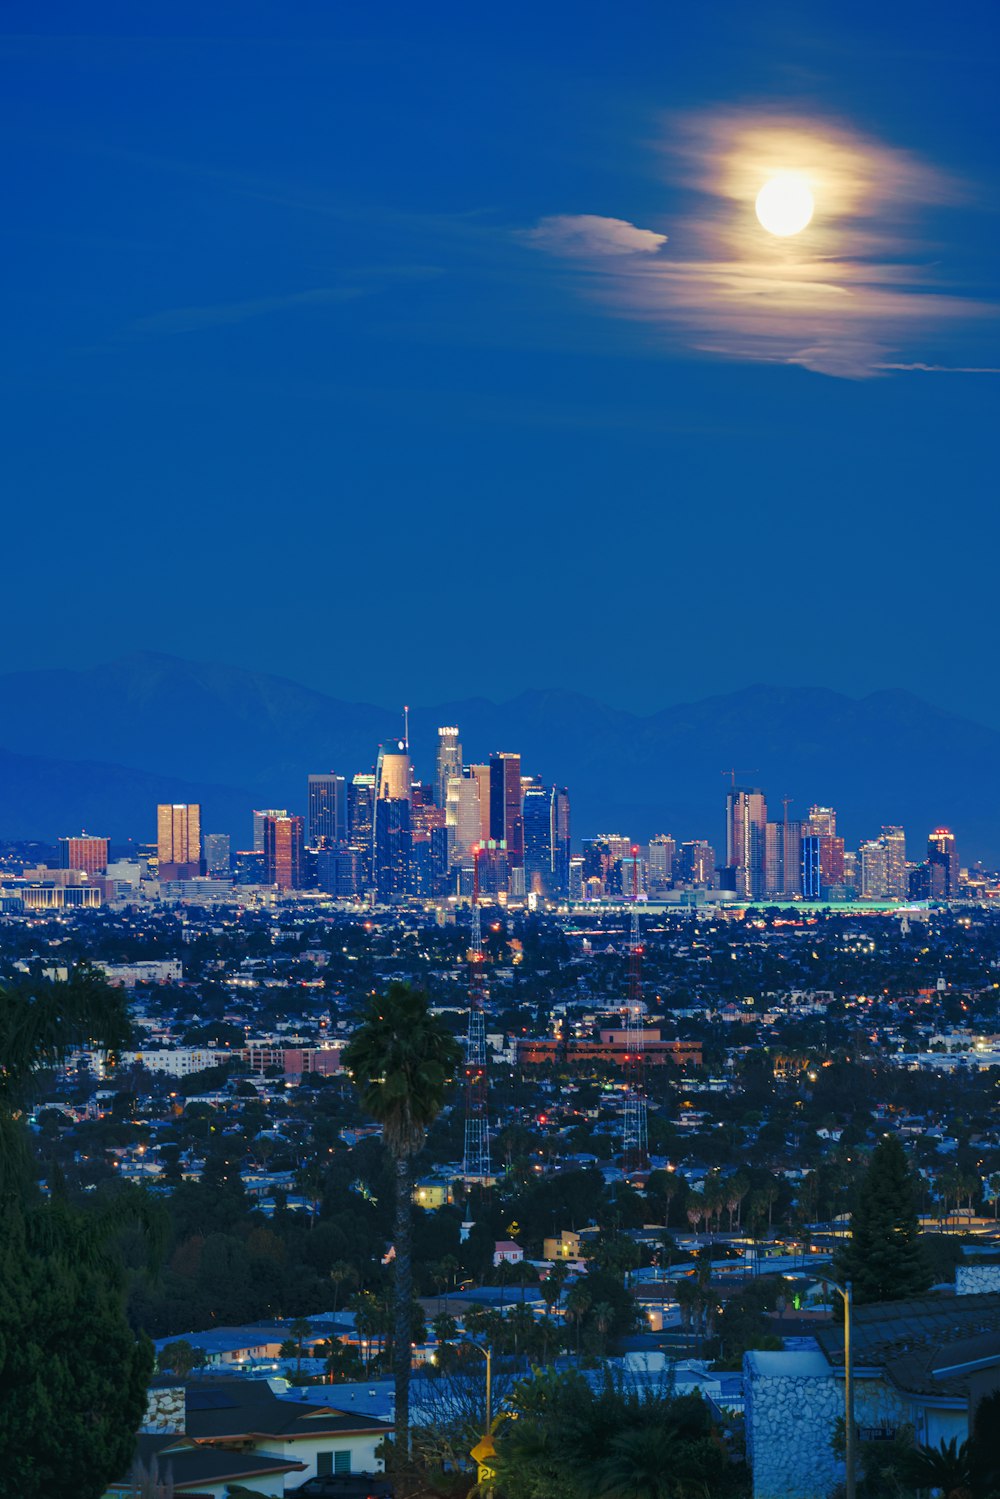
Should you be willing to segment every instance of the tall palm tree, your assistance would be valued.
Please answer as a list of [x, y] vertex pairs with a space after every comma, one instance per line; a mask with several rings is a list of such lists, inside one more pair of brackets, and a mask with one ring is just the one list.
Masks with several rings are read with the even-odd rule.
[[341, 1285], [346, 1282], [350, 1284], [357, 1285], [359, 1278], [357, 1270], [348, 1262], [338, 1259], [331, 1264], [328, 1274], [334, 1288], [334, 1298], [333, 1311], [336, 1316], [339, 1301]]
[[405, 1457], [409, 1450], [409, 1388], [411, 1365], [412, 1246], [411, 1242], [413, 1158], [424, 1145], [427, 1131], [440, 1112], [461, 1058], [460, 1048], [439, 1017], [431, 1015], [426, 994], [406, 984], [393, 981], [384, 997], [373, 999], [362, 1025], [355, 1031], [343, 1053], [342, 1062], [360, 1092], [364, 1109], [382, 1125], [383, 1140], [395, 1163], [395, 1332], [393, 1352], [397, 1452]]

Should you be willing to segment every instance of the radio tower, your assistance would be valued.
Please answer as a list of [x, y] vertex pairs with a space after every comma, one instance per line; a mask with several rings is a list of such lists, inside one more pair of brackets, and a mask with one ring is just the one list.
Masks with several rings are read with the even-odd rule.
[[484, 961], [479, 900], [479, 847], [474, 849], [474, 884], [471, 925], [469, 999], [469, 1010], [465, 1065], [466, 1103], [463, 1167], [462, 1175], [465, 1182], [478, 1182], [485, 1185], [491, 1179], [489, 1138], [487, 1060], [483, 1004], [484, 998], [483, 965]]
[[645, 1069], [644, 1006], [642, 994], [642, 956], [638, 904], [639, 887], [638, 872], [638, 847], [632, 845], [632, 892], [628, 997], [626, 1009], [626, 1054], [625, 1067], [626, 1089], [623, 1148], [623, 1167], [626, 1173], [641, 1169], [648, 1164], [648, 1131], [644, 1073]]

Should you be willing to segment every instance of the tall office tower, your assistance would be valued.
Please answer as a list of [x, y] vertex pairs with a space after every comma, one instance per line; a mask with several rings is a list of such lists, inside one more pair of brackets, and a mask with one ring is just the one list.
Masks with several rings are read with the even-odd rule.
[[490, 791], [490, 766], [486, 764], [474, 764], [463, 770], [463, 775], [467, 771], [476, 781], [478, 792], [480, 815], [480, 825], [479, 842], [486, 842], [490, 837], [491, 800]]
[[473, 773], [473, 767], [467, 767], [456, 776], [450, 777], [447, 784], [445, 811], [446, 825], [451, 832], [450, 857], [453, 864], [461, 865], [466, 864], [471, 860], [474, 848], [483, 842], [479, 779]]
[[59, 838], [59, 868], [85, 872], [89, 875], [103, 875], [106, 871], [108, 863], [109, 839], [81, 833], [79, 836]]
[[882, 828], [882, 840], [887, 850], [887, 895], [891, 898], [907, 899], [909, 886], [906, 851], [905, 833], [902, 827], [891, 825]]
[[485, 991], [483, 972], [485, 957], [482, 941], [478, 878], [474, 883], [469, 964], [469, 1011], [466, 1044], [465, 1069], [466, 1097], [463, 1161], [463, 1177], [466, 1182], [475, 1182], [485, 1186], [492, 1183], [490, 1155], [488, 1101], [488, 1055], [485, 1033], [484, 1009]]
[[607, 837], [582, 839], [582, 872], [584, 883], [595, 881], [599, 883], [600, 891], [602, 895], [608, 891], [612, 883], [612, 874], [617, 861], [614, 857]]
[[363, 892], [373, 888], [374, 797], [375, 777], [370, 773], [355, 774], [348, 789], [347, 808], [349, 843], [360, 850], [359, 889]]
[[859, 887], [860, 873], [860, 855], [854, 851], [844, 850], [844, 886], [856, 893]]
[[836, 814], [833, 808], [814, 805], [809, 808], [809, 831], [815, 835], [832, 838], [836, 836]]
[[408, 746], [404, 739], [385, 745], [380, 745], [376, 764], [375, 783], [376, 800], [410, 800], [412, 785], [412, 768]]
[[308, 775], [307, 788], [307, 814], [308, 818], [307, 841], [310, 848], [329, 848], [343, 841], [346, 835], [347, 819], [345, 777], [330, 773]]
[[568, 885], [570, 838], [570, 811], [568, 791], [564, 788], [545, 786], [535, 779], [525, 784], [522, 807], [524, 846], [525, 893], [536, 893], [551, 897], [566, 894]]
[[288, 816], [287, 809], [258, 809], [253, 811], [253, 847], [255, 851], [263, 853], [265, 845], [265, 823], [267, 818], [282, 818]]
[[481, 845], [475, 857], [479, 890], [483, 896], [497, 897], [508, 892], [510, 881], [510, 872], [506, 847], [503, 842], [490, 839]]
[[784, 824], [767, 821], [765, 828], [765, 859], [764, 892], [767, 897], [785, 895], [784, 882]]
[[713, 888], [715, 883], [715, 849], [704, 840], [689, 840], [681, 844], [678, 853], [678, 875], [683, 884], [698, 887]]
[[943, 896], [947, 899], [953, 899], [958, 895], [959, 877], [959, 859], [955, 837], [951, 830], [939, 826], [931, 832], [928, 838], [928, 863], [941, 871], [940, 878], [934, 878], [935, 871], [932, 867], [932, 875], [934, 894], [943, 883]]
[[428, 783], [414, 782], [411, 791], [411, 826], [414, 842], [429, 841], [432, 830], [446, 825], [446, 808], [435, 803], [433, 789]]
[[843, 837], [822, 835], [820, 839], [820, 859], [821, 881], [824, 890], [833, 887], [842, 887], [844, 883], [844, 841]]
[[438, 727], [436, 770], [437, 805], [443, 809], [446, 805], [448, 780], [460, 775], [462, 770], [462, 749], [459, 737], [459, 728], [453, 727]]
[[568, 896], [571, 901], [578, 901], [583, 899], [584, 893], [584, 861], [582, 856], [572, 856], [569, 861], [568, 884]]
[[195, 878], [201, 871], [200, 808], [199, 804], [159, 804], [157, 808], [157, 831], [159, 874], [160, 880], [181, 880]]
[[565, 896], [569, 889], [569, 875], [571, 852], [571, 806], [568, 787], [555, 787], [553, 796], [554, 882], [556, 894]]
[[727, 866], [734, 871], [736, 893], [751, 899], [761, 896], [764, 890], [767, 811], [764, 793], [758, 789], [733, 786], [727, 794], [726, 813], [727, 848]]
[[409, 891], [411, 868], [411, 805], [409, 799], [384, 796], [375, 801], [374, 815], [373, 862], [373, 883], [379, 899], [388, 900], [402, 896]]
[[673, 868], [676, 851], [675, 840], [671, 835], [659, 834], [650, 839], [647, 850], [648, 874], [650, 893], [658, 893], [669, 889], [673, 880]]
[[265, 881], [265, 856], [263, 850], [245, 850], [235, 852], [233, 863], [234, 882], [238, 886], [248, 886], [263, 885]]
[[302, 816], [270, 815], [265, 818], [264, 831], [264, 878], [267, 885], [275, 885], [284, 890], [304, 888], [304, 825]]
[[889, 853], [884, 839], [873, 839], [862, 843], [860, 849], [860, 892], [863, 899], [885, 899], [889, 892]]
[[221, 833], [204, 835], [204, 859], [206, 872], [211, 879], [228, 880], [231, 876], [231, 846], [230, 835]]
[[809, 900], [819, 900], [822, 892], [821, 857], [822, 839], [819, 835], [808, 833], [801, 838], [802, 862], [802, 895]]
[[509, 868], [521, 868], [524, 862], [524, 842], [521, 800], [521, 763], [519, 753], [498, 752], [490, 758], [490, 840], [505, 843]]
[[802, 843], [803, 826], [800, 820], [790, 820], [786, 818], [782, 824], [782, 871], [783, 883], [782, 894], [787, 897], [796, 897], [802, 894]]

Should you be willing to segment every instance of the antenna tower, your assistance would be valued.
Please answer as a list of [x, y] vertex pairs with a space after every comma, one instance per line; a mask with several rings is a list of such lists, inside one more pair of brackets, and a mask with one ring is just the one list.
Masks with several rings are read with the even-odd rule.
[[471, 921], [469, 996], [469, 1009], [465, 1064], [466, 1103], [463, 1166], [462, 1174], [465, 1181], [486, 1184], [491, 1178], [489, 1136], [487, 1059], [484, 1017], [485, 988], [483, 978], [484, 955], [482, 941], [479, 899], [479, 851], [477, 847], [474, 851], [474, 884]]
[[632, 845], [632, 894], [629, 954], [629, 984], [626, 1011], [626, 1054], [625, 1067], [626, 1089], [623, 1148], [623, 1167], [626, 1172], [638, 1170], [648, 1164], [648, 1134], [645, 1083], [645, 1042], [644, 1029], [645, 1007], [642, 994], [642, 949], [638, 905], [639, 888], [638, 867], [638, 846]]

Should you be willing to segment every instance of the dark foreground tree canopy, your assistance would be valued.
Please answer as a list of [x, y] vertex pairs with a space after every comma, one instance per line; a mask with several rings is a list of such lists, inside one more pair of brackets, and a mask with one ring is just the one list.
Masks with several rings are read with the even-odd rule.
[[125, 1316], [125, 1278], [116, 1238], [126, 1221], [149, 1227], [141, 1194], [123, 1193], [111, 1204], [76, 1210], [57, 1193], [42, 1201], [31, 1173], [19, 1107], [33, 1072], [77, 1040], [118, 1046], [129, 1031], [122, 993], [86, 969], [64, 984], [37, 983], [0, 995], [0, 1041], [4, 1063], [0, 1093], [0, 1467], [4, 1493], [23, 1499], [101, 1499], [109, 1482], [129, 1467], [154, 1359], [148, 1339], [134, 1336]]
[[504, 1499], [706, 1499], [733, 1499], [746, 1493], [746, 1466], [733, 1461], [705, 1402], [697, 1395], [675, 1395], [669, 1387], [640, 1392], [608, 1374], [598, 1375], [591, 1384], [580, 1372], [543, 1373], [517, 1386], [511, 1402], [514, 1419], [501, 1423], [497, 1438], [497, 1476]]

